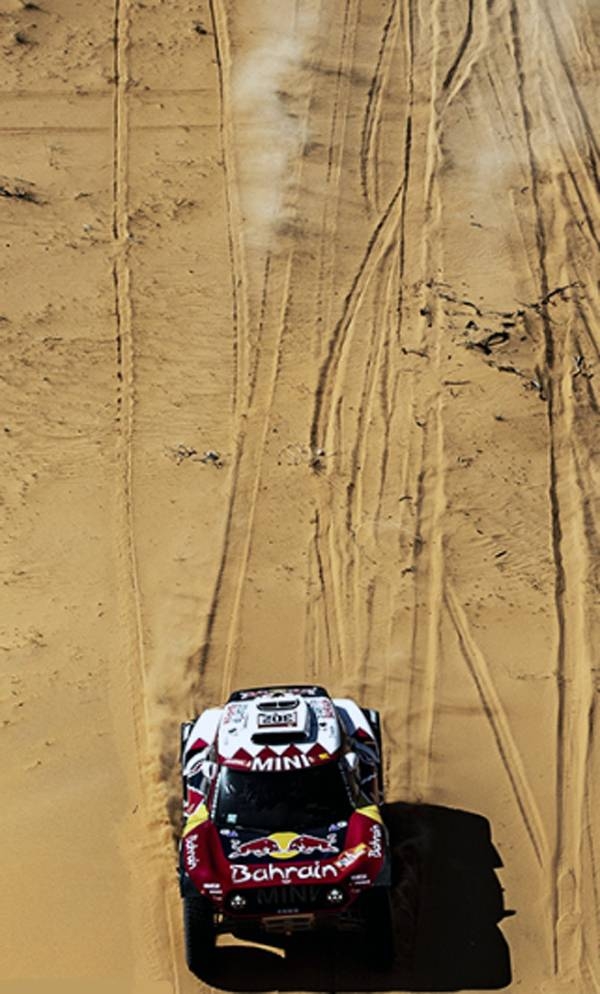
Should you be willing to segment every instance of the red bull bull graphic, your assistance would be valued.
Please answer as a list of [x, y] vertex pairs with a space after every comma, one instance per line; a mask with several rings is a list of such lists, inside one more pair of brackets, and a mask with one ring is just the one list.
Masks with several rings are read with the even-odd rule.
[[263, 858], [280, 852], [280, 847], [278, 842], [274, 839], [270, 837], [261, 837], [261, 838], [249, 840], [245, 842], [240, 842], [236, 839], [232, 840], [232, 849], [229, 856], [230, 859], [251, 858]]
[[306, 855], [311, 855], [315, 853], [327, 855], [339, 852], [339, 848], [335, 843], [335, 835], [324, 838], [318, 837], [308, 834], [298, 834], [289, 844], [289, 849], [297, 854]]
[[277, 832], [266, 836], [241, 842], [234, 836], [231, 840], [230, 861], [246, 858], [252, 858], [256, 859], [268, 857], [277, 860], [287, 860], [316, 854], [325, 856], [337, 854], [340, 850], [335, 841], [335, 834], [331, 834], [325, 838], [308, 834], [300, 834], [292, 832]]

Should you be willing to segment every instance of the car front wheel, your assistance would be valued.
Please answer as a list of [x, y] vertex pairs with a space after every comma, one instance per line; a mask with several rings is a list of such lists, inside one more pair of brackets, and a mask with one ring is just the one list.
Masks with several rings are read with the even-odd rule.
[[199, 895], [184, 895], [183, 902], [184, 933], [186, 960], [189, 970], [199, 977], [211, 966], [214, 957], [216, 936], [213, 911], [210, 902], [205, 898]]

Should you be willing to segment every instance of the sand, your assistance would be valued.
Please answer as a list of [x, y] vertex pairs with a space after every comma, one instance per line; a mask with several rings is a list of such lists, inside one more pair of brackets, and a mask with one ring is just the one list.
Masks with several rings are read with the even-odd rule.
[[[599, 10], [593, 0], [287, 0], [117, 1], [3, 0], [0, 211], [4, 286], [0, 309], [2, 581], [2, 857], [0, 991], [189, 992], [200, 989], [184, 965], [174, 840], [179, 826], [178, 723], [245, 684], [312, 680], [383, 711], [389, 802], [413, 802], [438, 842], [419, 931], [413, 987], [488, 989], [493, 985], [528, 994], [586, 994], [600, 990], [598, 891], [599, 747], [595, 729], [600, 586], [598, 197], [597, 88]], [[404, 989], [402, 977], [384, 983], [328, 963], [308, 973], [234, 956], [213, 986], [295, 989]]]

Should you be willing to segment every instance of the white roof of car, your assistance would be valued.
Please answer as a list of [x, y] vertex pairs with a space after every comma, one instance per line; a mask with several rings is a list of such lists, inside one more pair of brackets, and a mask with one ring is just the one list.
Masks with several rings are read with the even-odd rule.
[[229, 767], [249, 770], [282, 771], [305, 768], [331, 761], [337, 754], [342, 744], [342, 733], [333, 702], [324, 690], [318, 687], [284, 687], [252, 690], [237, 692], [224, 707], [218, 729], [216, 742], [219, 761]]

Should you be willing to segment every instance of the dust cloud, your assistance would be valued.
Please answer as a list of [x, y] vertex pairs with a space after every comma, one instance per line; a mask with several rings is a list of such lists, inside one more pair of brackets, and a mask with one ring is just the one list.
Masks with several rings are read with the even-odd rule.
[[295, 166], [307, 132], [307, 74], [305, 65], [315, 41], [317, 17], [314, 11], [300, 10], [295, 0], [285, 0], [275, 5], [256, 2], [247, 6], [241, 19], [241, 27], [250, 42], [243, 57], [234, 63], [232, 79], [232, 104], [236, 141], [244, 150], [236, 165], [240, 202], [247, 244], [256, 247], [270, 246], [275, 231], [287, 229], [294, 223]]

